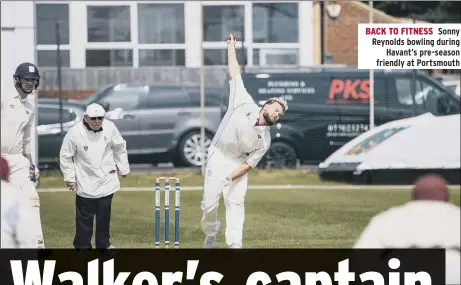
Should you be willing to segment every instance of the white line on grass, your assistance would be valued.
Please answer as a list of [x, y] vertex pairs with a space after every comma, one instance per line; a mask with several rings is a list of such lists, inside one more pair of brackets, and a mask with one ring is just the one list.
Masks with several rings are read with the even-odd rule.
[[[341, 185], [250, 185], [248, 189], [251, 190], [292, 190], [296, 189], [315, 190], [409, 190], [414, 186], [408, 185]], [[128, 192], [130, 191], [137, 192], [154, 191], [154, 187], [125, 187], [120, 189], [121, 192]], [[47, 189], [38, 189], [38, 192], [69, 192], [68, 188], [49, 188]], [[181, 186], [180, 191], [194, 191], [203, 190], [203, 187], [199, 186]], [[170, 190], [175, 192], [175, 187], [171, 185]], [[459, 186], [450, 186], [450, 188], [454, 188], [459, 189]], [[163, 191], [164, 186], [160, 189]]]

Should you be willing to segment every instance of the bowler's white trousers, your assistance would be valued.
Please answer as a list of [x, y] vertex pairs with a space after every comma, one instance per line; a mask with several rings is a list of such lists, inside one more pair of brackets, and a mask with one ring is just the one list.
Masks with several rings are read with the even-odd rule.
[[29, 175], [30, 175], [29, 170], [30, 165], [28, 159], [21, 154], [1, 154], [7, 160], [10, 170], [9, 181], [15, 188], [20, 190], [23, 198], [25, 199], [29, 199], [32, 207], [31, 220], [29, 222], [30, 230], [35, 236], [37, 243], [37, 248], [45, 248], [40, 213], [40, 203], [39, 196], [36, 190], [34, 183], [30, 180]]
[[244, 205], [245, 197], [247, 192], [248, 178], [246, 174], [234, 180], [231, 185], [225, 186], [226, 178], [234, 171], [245, 161], [246, 157], [231, 157], [223, 155], [220, 151], [215, 150], [207, 163], [205, 175], [203, 199], [201, 204], [202, 214], [203, 214], [201, 224], [203, 233], [208, 236], [216, 236], [220, 228], [221, 224], [218, 217], [218, 213], [219, 199], [223, 196], [226, 209], [226, 229], [225, 233], [226, 243], [230, 246], [235, 246], [242, 247], [242, 240], [245, 210]]

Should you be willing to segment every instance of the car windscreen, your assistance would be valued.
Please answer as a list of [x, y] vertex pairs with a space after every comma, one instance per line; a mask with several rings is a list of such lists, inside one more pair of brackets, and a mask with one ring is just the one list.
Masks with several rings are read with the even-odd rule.
[[[204, 95], [205, 99], [204, 103], [205, 107], [219, 107], [223, 99], [223, 90], [219, 88], [205, 88], [204, 91]], [[187, 92], [191, 101], [192, 105], [195, 107], [200, 107], [200, 87], [189, 87], [191, 88], [187, 88]]]
[[113, 87], [104, 87], [106, 88], [102, 88], [96, 92], [90, 95], [81, 101], [80, 103], [85, 106], [89, 105], [93, 103], [97, 103], [99, 100], [113, 89]]

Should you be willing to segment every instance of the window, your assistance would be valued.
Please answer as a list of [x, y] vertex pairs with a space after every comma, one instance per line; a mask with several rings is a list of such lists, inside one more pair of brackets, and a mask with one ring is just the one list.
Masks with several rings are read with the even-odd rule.
[[[205, 102], [205, 107], [218, 107], [221, 105], [223, 98], [223, 91], [222, 89], [214, 88], [205, 88], [204, 92]], [[188, 92], [191, 103], [193, 107], [200, 107], [200, 87], [193, 87], [188, 89]]]
[[[185, 33], [184, 10], [184, 4], [179, 3], [177, 4], [138, 4], [138, 20], [139, 48], [139, 66], [185, 66]], [[166, 49], [149, 49], [148, 44], [159, 44], [168, 45]]]
[[[55, 50], [38, 50], [37, 53], [38, 62], [38, 66], [47, 67], [56, 67], [57, 65], [57, 51]], [[65, 67], [69, 67], [70, 65], [70, 57], [69, 50], [60, 50], [60, 56], [61, 66]]]
[[426, 80], [420, 80], [421, 91], [417, 92], [415, 98], [416, 104], [420, 105], [424, 105], [427, 109], [435, 115], [442, 115], [459, 114], [460, 104], [449, 93], [435, 85], [434, 85]]
[[138, 4], [138, 24], [139, 44], [162, 44], [185, 43], [185, 34], [184, 11], [184, 4]]
[[[459, 85], [455, 84], [450, 84], [445, 86], [450, 90], [455, 93], [457, 92], [457, 89]], [[459, 91], [458, 92], [459, 94]]]
[[[39, 106], [38, 118], [38, 122], [36, 123], [40, 126], [41, 125], [60, 124], [60, 110], [58, 106], [58, 108], [44, 107]], [[63, 108], [62, 113], [63, 123], [69, 122], [76, 119], [76, 114], [72, 112], [71, 111], [70, 113], [68, 109]]]
[[87, 6], [87, 37], [88, 42], [131, 42], [130, 21], [130, 6]]
[[[36, 4], [36, 12], [37, 46], [37, 65], [40, 67], [57, 67], [57, 45], [59, 41], [61, 66], [66, 67], [70, 67], [69, 34], [69, 4]], [[57, 37], [57, 32], [59, 32], [59, 39]]]
[[185, 66], [185, 50], [183, 49], [173, 50], [175, 49], [155, 50], [147, 50], [139, 49], [139, 66]]
[[60, 37], [60, 45], [69, 45], [69, 4], [36, 4], [37, 38], [37, 45], [57, 45], [56, 30], [56, 24], [58, 24]]
[[[230, 33], [236, 36], [238, 42], [243, 42], [245, 33], [244, 29], [245, 25], [245, 6], [241, 5], [229, 5], [225, 6], [217, 5], [203, 5], [203, 22], [204, 50], [204, 65], [227, 65], [227, 49], [223, 48], [223, 42]], [[240, 64], [243, 65], [247, 65], [247, 50], [237, 46], [237, 57]]]
[[238, 41], [244, 40], [244, 6], [231, 5], [231, 6], [213, 6], [203, 6], [203, 19], [204, 23], [203, 25], [204, 41], [209, 42], [222, 42], [224, 37], [232, 32], [237, 37]]
[[140, 102], [146, 93], [146, 88], [142, 87], [114, 87], [114, 90], [102, 99], [100, 103], [109, 104], [109, 111], [119, 108], [123, 110], [130, 110], [137, 109]]
[[146, 97], [146, 101], [142, 106], [142, 108], [151, 109], [151, 108], [155, 109], [168, 108], [182, 108], [191, 107], [189, 100], [186, 94], [181, 87], [150, 87], [149, 93]]
[[253, 11], [252, 15], [253, 19], [253, 43], [293, 43], [298, 42], [299, 37], [298, 20], [298, 3], [255, 3], [253, 6]]
[[[228, 61], [227, 57], [228, 59], [227, 49], [204, 49], [204, 64], [207, 65], [227, 65]], [[240, 65], [247, 65], [246, 49], [238, 49], [236, 50], [237, 54], [237, 58]]]
[[132, 50], [86, 50], [86, 67], [104, 67], [125, 66], [133, 66], [133, 57]]
[[[227, 35], [231, 33], [237, 37], [237, 57], [241, 65], [264, 66], [275, 66], [288, 65], [295, 66], [299, 65], [299, 42], [298, 3], [247, 3], [249, 4], [224, 5], [204, 4], [203, 10], [204, 56], [204, 65], [227, 65], [227, 54], [226, 50], [222, 48], [222, 43]], [[252, 27], [252, 38], [245, 40], [245, 27]], [[249, 12], [252, 17], [245, 17]]]
[[415, 103], [419, 105], [424, 104], [426, 104], [425, 103], [429, 96], [433, 96], [437, 97], [441, 96], [441, 90], [430, 85], [428, 83], [417, 80], [416, 83]]
[[111, 87], [103, 87], [98, 90], [84, 99], [80, 101], [82, 105], [88, 106], [89, 105], [93, 103], [97, 103], [100, 99], [101, 98], [105, 97], [107, 94], [112, 92], [113, 88]]
[[299, 50], [295, 49], [277, 49], [266, 48], [262, 49], [253, 49], [253, 64], [256, 66], [261, 66], [282, 65], [299, 65]]
[[[398, 100], [400, 104], [412, 106], [413, 105], [412, 92], [412, 79], [409, 77], [400, 77], [395, 80], [397, 95]], [[425, 95], [423, 94], [427, 93], [427, 88], [426, 91], [421, 89], [421, 82], [418, 80], [416, 80], [415, 85], [415, 104], [422, 104]]]
[[[445, 115], [459, 113], [459, 102], [457, 102], [445, 91], [429, 81], [422, 79], [416, 79], [415, 103], [418, 107], [428, 111], [435, 115]], [[395, 80], [396, 84], [397, 96], [399, 103], [406, 106], [413, 106], [412, 95], [412, 77], [400, 77]]]
[[[270, 66], [299, 65], [301, 57], [305, 63], [309, 60], [308, 56], [299, 56], [304, 53], [300, 48], [306, 41], [299, 43], [300, 35], [299, 19], [300, 7], [299, 1], [223, 1], [203, 1], [202, 5], [191, 7], [187, 12], [185, 1], [146, 1], [98, 2], [84, 1], [71, 13], [70, 1], [37, 1], [36, 8], [37, 51], [52, 51], [56, 45], [56, 19], [59, 24], [61, 39], [61, 45], [63, 66], [74, 68], [95, 67], [134, 67], [185, 66], [187, 62], [193, 65], [197, 64], [196, 54], [199, 47], [193, 31], [188, 37], [192, 39], [186, 43], [186, 19], [196, 23], [187, 29], [199, 29], [195, 9], [202, 9], [203, 24], [200, 28], [203, 33], [203, 46], [205, 50], [205, 60], [207, 65], [227, 65], [227, 58], [225, 40], [228, 34], [233, 33], [237, 38], [238, 57], [241, 65]], [[45, 66], [56, 66], [51, 52], [39, 52], [38, 61]], [[85, 30], [72, 35], [74, 39], [70, 48], [70, 25], [75, 32], [80, 28]], [[80, 54], [84, 49], [87, 54]], [[303, 26], [309, 25], [307, 20]], [[71, 17], [74, 23], [69, 23]]]

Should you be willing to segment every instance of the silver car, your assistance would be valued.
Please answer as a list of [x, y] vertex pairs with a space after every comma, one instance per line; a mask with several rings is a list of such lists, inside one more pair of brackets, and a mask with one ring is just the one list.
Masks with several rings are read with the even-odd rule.
[[38, 167], [42, 169], [47, 168], [56, 168], [59, 163], [59, 154], [63, 137], [72, 126], [82, 120], [85, 111], [81, 105], [65, 101], [62, 102], [62, 131], [63, 131], [61, 136], [60, 104], [58, 99], [53, 99], [39, 98], [37, 103], [37, 124], [38, 146], [38, 157], [39, 163]]
[[[150, 163], [171, 162], [176, 166], [198, 166], [202, 164], [202, 158], [200, 128], [201, 124], [200, 115], [200, 88], [196, 86], [180, 85], [155, 85], [133, 84], [120, 84], [106, 88], [90, 96], [79, 103], [86, 106], [92, 103], [98, 103], [106, 109], [106, 117], [114, 122], [127, 142], [127, 147], [131, 163]], [[204, 141], [205, 149], [205, 157], [213, 136], [217, 130], [221, 119], [220, 115], [224, 89], [207, 87], [205, 91], [205, 137]]]

